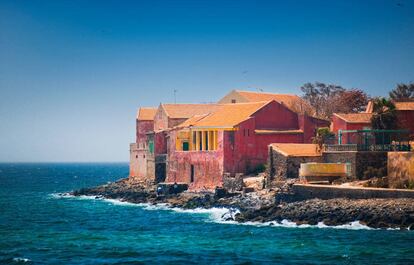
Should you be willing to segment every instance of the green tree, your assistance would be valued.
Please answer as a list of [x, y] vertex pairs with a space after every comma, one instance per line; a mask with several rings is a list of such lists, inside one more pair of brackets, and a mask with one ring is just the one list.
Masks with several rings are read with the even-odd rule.
[[376, 98], [373, 102], [373, 115], [371, 119], [372, 127], [374, 129], [397, 129], [397, 124], [395, 106], [391, 100], [384, 98]]
[[389, 94], [390, 98], [395, 101], [399, 101], [414, 100], [414, 83], [405, 84], [401, 83], [399, 84], [397, 84], [396, 88], [393, 89]]

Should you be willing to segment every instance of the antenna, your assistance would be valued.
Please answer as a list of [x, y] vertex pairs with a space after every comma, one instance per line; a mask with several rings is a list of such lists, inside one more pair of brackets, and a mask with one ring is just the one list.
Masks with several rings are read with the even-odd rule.
[[176, 104], [176, 92], [179, 90], [175, 89], [173, 90], [174, 92], [174, 104]]

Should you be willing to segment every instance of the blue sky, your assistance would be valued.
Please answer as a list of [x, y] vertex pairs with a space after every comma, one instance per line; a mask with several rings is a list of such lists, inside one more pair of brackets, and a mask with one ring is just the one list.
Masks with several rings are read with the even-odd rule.
[[177, 102], [214, 102], [232, 89], [254, 90], [258, 88], [271, 92], [288, 93], [300, 93], [299, 88], [303, 83], [318, 81], [363, 89], [373, 96], [384, 95], [398, 83], [414, 81], [414, 1], [399, 0], [369, 1], [175, 1], [36, 1], [0, 1], [0, 161], [128, 161], [129, 142], [134, 141], [135, 115], [138, 106], [156, 106], [161, 102], [174, 102], [173, 90], [177, 89]]

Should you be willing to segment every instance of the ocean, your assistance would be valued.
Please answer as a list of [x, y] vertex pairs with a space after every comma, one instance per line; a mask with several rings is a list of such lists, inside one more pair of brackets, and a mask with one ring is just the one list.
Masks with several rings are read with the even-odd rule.
[[0, 164], [0, 264], [414, 264], [414, 231], [386, 230], [370, 229], [356, 222], [345, 226], [330, 228], [322, 225], [312, 226], [297, 226], [287, 221], [273, 226], [256, 224], [238, 224], [223, 221], [222, 215], [226, 213], [227, 209], [189, 210], [169, 209], [165, 206], [136, 205], [112, 200], [105, 200], [86, 197], [75, 198], [58, 194], [80, 188], [102, 184], [128, 176], [128, 163], [46, 163], [36, 164]]

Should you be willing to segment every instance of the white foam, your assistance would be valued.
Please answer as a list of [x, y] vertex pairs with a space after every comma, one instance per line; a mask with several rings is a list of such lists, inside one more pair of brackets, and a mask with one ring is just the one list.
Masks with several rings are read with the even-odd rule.
[[[96, 199], [108, 202], [115, 205], [124, 206], [130, 206], [139, 207], [143, 209], [152, 211], [157, 210], [165, 210], [178, 213], [195, 214], [207, 214], [209, 221], [222, 224], [243, 225], [262, 227], [273, 227], [296, 228], [304, 228], [337, 229], [360, 230], [362, 229], [367, 230], [375, 230], [375, 229], [362, 224], [358, 221], [354, 221], [347, 224], [333, 226], [329, 226], [320, 221], [317, 225], [303, 224], [296, 224], [296, 223], [285, 219], [280, 222], [275, 221], [263, 222], [251, 222], [251, 221], [240, 223], [234, 220], [235, 215], [240, 211], [234, 208], [222, 208], [218, 207], [208, 208], [202, 208], [188, 209], [173, 207], [166, 203], [155, 204], [145, 203], [133, 203], [124, 201], [117, 199], [108, 199], [98, 196], [87, 196], [85, 195], [77, 196], [67, 193], [53, 193], [50, 197], [57, 198], [73, 198], [83, 200], [96, 200]], [[388, 228], [388, 230], [398, 230], [398, 228]]]
[[13, 258], [13, 261], [16, 262], [22, 262], [26, 263], [27, 262], [31, 262], [31, 260], [27, 258], [17, 257], [18, 258]]

